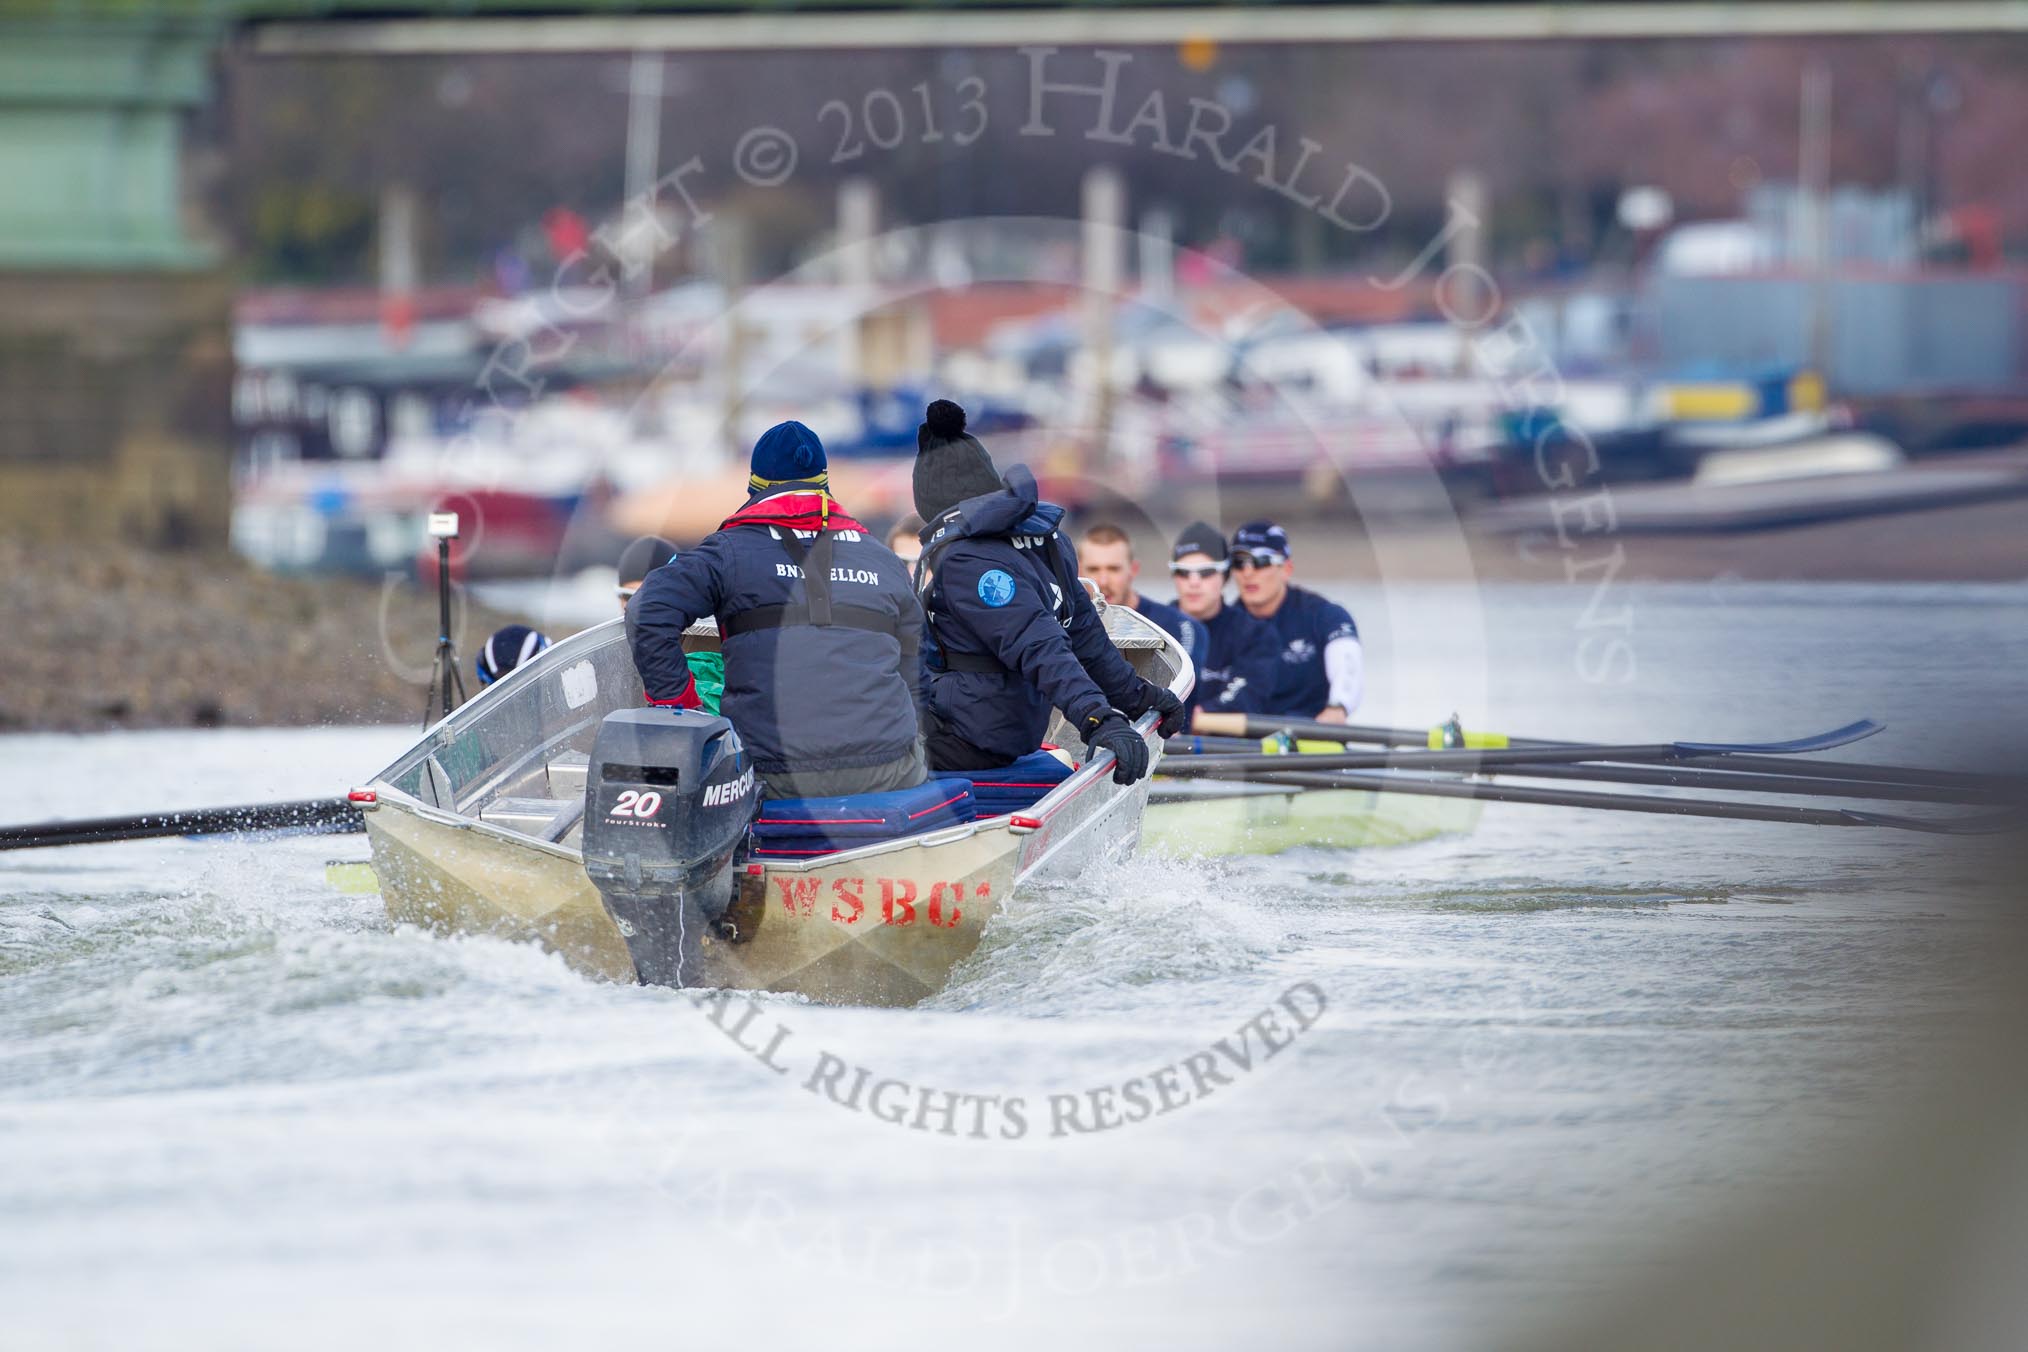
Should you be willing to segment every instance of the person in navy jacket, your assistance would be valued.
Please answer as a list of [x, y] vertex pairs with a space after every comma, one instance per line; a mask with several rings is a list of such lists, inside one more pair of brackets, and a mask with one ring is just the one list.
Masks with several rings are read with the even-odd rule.
[[650, 703], [695, 709], [699, 699], [682, 647], [683, 630], [702, 615], [716, 615], [726, 670], [721, 712], [735, 725], [770, 797], [826, 796], [913, 788], [926, 778], [914, 692], [923, 622], [907, 567], [829, 494], [825, 452], [815, 432], [798, 422], [784, 422], [764, 433], [753, 451], [749, 501], [701, 543], [649, 573], [628, 608], [633, 652]]
[[1222, 530], [1198, 521], [1185, 528], [1172, 547], [1170, 572], [1178, 593], [1178, 608], [1204, 632], [1204, 649], [1191, 709], [1223, 713], [1264, 713], [1275, 676], [1271, 637], [1263, 625], [1238, 607], [1225, 605], [1223, 593], [1231, 556]]
[[926, 622], [921, 693], [929, 761], [937, 770], [966, 771], [1001, 767], [1039, 748], [1054, 705], [1092, 748], [1114, 753], [1114, 781], [1128, 785], [1147, 775], [1148, 747], [1129, 720], [1151, 710], [1160, 713], [1163, 736], [1181, 730], [1184, 706], [1171, 692], [1140, 677], [1114, 647], [1078, 576], [1074, 551], [1058, 530], [1064, 509], [1040, 502], [1032, 473], [1018, 465], [999, 477], [983, 445], [965, 432], [964, 410], [948, 400], [931, 403], [919, 431], [913, 485], [916, 508], [926, 523], [917, 575]]
[[1328, 722], [1344, 723], [1362, 698], [1363, 658], [1356, 623], [1345, 608], [1291, 582], [1293, 568], [1287, 532], [1279, 525], [1265, 520], [1242, 525], [1234, 536], [1232, 565], [1243, 607], [1270, 630], [1276, 670], [1272, 690], [1263, 712]]

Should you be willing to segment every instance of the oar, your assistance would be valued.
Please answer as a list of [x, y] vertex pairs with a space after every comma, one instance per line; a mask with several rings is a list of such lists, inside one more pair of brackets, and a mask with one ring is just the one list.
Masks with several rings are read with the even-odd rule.
[[1849, 809], [1829, 809], [1572, 790], [1541, 789], [1460, 779], [1436, 779], [1389, 773], [1328, 773], [1286, 770], [1276, 773], [1253, 773], [1244, 782], [1279, 784], [1300, 788], [1360, 789], [1402, 794], [1677, 815], [1829, 826], [1868, 826], [1942, 834], [1984, 834], [2022, 826], [2025, 817], [2019, 808], [1952, 819], [1927, 819]]
[[1673, 763], [1658, 766], [1534, 764], [1499, 767], [1487, 773], [1524, 778], [1572, 780], [1633, 785], [1655, 785], [1753, 793], [1971, 805], [1989, 805], [2006, 800], [2004, 796], [1985, 789], [1904, 783], [1682, 768]]
[[[1283, 717], [1198, 711], [1194, 727], [1204, 733], [1257, 740], [1283, 733], [1301, 740], [1423, 748], [1441, 747], [1441, 730], [1414, 729], [1336, 724]], [[2020, 788], [2018, 782], [2007, 777], [1964, 772], [1837, 761], [1787, 762], [1755, 755], [1743, 748], [1723, 753], [1723, 768], [1825, 778], [1857, 779], [1896, 783], [1912, 783], [2006, 792]], [[1466, 732], [1466, 745], [1489, 749], [1530, 748], [1565, 750], [1579, 745], [1571, 742]], [[1687, 766], [1713, 768], [1722, 764], [1718, 756], [1688, 756], [1676, 762]]]
[[[1305, 769], [1447, 769], [1466, 773], [1499, 766], [1597, 761], [1665, 761], [1710, 757], [1728, 758], [1742, 753], [1769, 756], [1801, 755], [1854, 742], [1879, 732], [1882, 725], [1863, 720], [1829, 732], [1782, 742], [1756, 743], [1683, 742], [1611, 745], [1570, 744], [1564, 747], [1365, 752], [1305, 755], [1300, 762]], [[1163, 773], [1176, 776], [1222, 774], [1234, 770], [1273, 770], [1290, 765], [1286, 755], [1234, 754], [1163, 763]]]
[[[1613, 764], [1553, 764], [1534, 762], [1509, 766], [1483, 767], [1479, 773], [1527, 778], [1572, 780], [1635, 785], [1654, 785], [1807, 796], [1857, 798], [1891, 801], [1989, 805], [2006, 797], [1992, 789], [1867, 780], [1821, 778], [1788, 774], [1756, 774], [1725, 769], [1709, 770], [1687, 768], [1689, 761], [1650, 766]], [[1237, 754], [1258, 757], [1252, 742], [1234, 738], [1188, 736], [1171, 738], [1164, 755], [1194, 757], [1197, 763], [1226, 764]], [[1313, 769], [1322, 753], [1311, 752], [1281, 757], [1282, 763], [1291, 770]], [[2014, 786], [2017, 796], [2028, 795], [2028, 781]], [[1165, 760], [1162, 772], [1167, 775], [1174, 763]]]
[[235, 834], [251, 832], [334, 833], [362, 830], [363, 823], [358, 805], [347, 798], [331, 798], [107, 818], [85, 819], [0, 827], [0, 850], [8, 850], [177, 836]]

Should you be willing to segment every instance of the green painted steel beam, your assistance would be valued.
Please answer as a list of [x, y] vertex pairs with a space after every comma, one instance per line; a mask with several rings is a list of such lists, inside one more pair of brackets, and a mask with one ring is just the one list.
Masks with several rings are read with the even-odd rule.
[[[1543, 23], [1590, 25], [1584, 14], [1610, 15], [1629, 26], [1706, 26], [1725, 19], [1744, 31], [1774, 23], [1831, 30], [1874, 27], [1893, 11], [1942, 12], [1945, 28], [1971, 23], [2012, 28], [2023, 23], [2021, 0], [1821, 0], [1153, 0], [872, 0], [0, 0], [0, 21], [13, 17], [80, 21], [176, 18], [212, 20], [463, 18], [605, 14], [756, 14], [821, 11], [1224, 9], [1453, 13], [1465, 25], [1500, 11], [1539, 14]], [[1892, 20], [1896, 26], [1913, 21], [1911, 17]]]
[[209, 63], [227, 27], [217, 19], [147, 16], [115, 22], [100, 14], [87, 23], [63, 19], [28, 21], [10, 16], [19, 6], [11, 0], [0, 23], [0, 183], [0, 268], [175, 269], [203, 266], [209, 259], [184, 231], [180, 150], [182, 118], [209, 98]]
[[[2003, 33], [2028, 30], [2027, 0], [1573, 0], [1052, 0], [599, 0], [248, 0], [253, 51], [279, 55], [509, 53], [629, 50], [733, 51], [802, 48], [1008, 47], [1032, 43], [1167, 45], [1187, 36], [1233, 45], [1443, 41], [1607, 40], [1718, 37]], [[788, 38], [778, 19], [795, 14]], [[323, 6], [312, 15], [292, 7]]]

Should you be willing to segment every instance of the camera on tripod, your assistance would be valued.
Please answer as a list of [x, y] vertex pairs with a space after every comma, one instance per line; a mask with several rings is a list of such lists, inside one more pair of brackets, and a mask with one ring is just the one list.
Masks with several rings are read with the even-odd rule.
[[450, 581], [450, 543], [459, 537], [459, 515], [454, 512], [430, 512], [426, 519], [426, 534], [436, 541], [438, 558], [437, 576], [439, 607], [439, 635], [423, 718], [425, 729], [431, 724], [433, 710], [440, 710], [440, 716], [447, 717], [467, 698], [456, 648], [451, 636], [452, 628]]

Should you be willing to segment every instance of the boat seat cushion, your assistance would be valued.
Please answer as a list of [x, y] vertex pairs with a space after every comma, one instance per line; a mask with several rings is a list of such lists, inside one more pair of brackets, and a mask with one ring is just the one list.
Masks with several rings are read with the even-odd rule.
[[828, 797], [766, 799], [753, 829], [755, 855], [805, 857], [918, 834], [974, 820], [975, 809], [970, 782], [962, 779], [931, 779], [911, 789]]
[[979, 818], [983, 818], [1021, 811], [1031, 806], [1073, 773], [1073, 768], [1047, 750], [1039, 750], [1022, 757], [1002, 769], [967, 771]]

